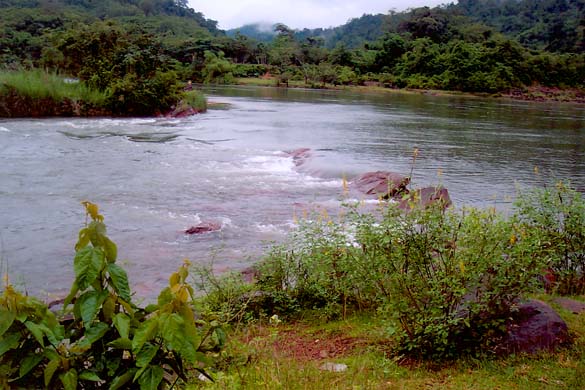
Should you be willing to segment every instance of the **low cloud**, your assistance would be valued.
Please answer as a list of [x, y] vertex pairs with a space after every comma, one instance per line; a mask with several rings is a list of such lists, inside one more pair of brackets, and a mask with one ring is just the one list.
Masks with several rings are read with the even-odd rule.
[[297, 29], [337, 26], [346, 23], [349, 19], [361, 16], [365, 14], [387, 13], [391, 10], [401, 11], [410, 8], [422, 6], [435, 6], [446, 2], [439, 0], [368, 0], [362, 1], [336, 0], [282, 0], [277, 2], [262, 0], [220, 0], [215, 2], [207, 0], [190, 0], [191, 7], [202, 13], [208, 18], [218, 20], [220, 28], [227, 29], [239, 27], [248, 23], [262, 22], [270, 24], [280, 22]]

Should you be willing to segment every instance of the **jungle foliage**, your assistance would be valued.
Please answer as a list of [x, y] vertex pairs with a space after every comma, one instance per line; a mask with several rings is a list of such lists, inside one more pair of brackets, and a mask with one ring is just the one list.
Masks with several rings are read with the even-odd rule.
[[285, 244], [275, 247], [256, 267], [253, 284], [244, 283], [241, 277], [233, 274], [217, 278], [212, 273], [198, 270], [199, 288], [208, 293], [201, 303], [206, 310], [229, 314], [225, 318], [240, 321], [250, 321], [260, 318], [297, 318], [311, 313], [323, 319], [345, 318], [353, 313], [376, 313], [389, 320], [388, 332], [393, 336], [397, 353], [421, 359], [441, 360], [473, 355], [492, 355], [521, 299], [528, 294], [544, 290], [563, 295], [580, 295], [585, 293], [585, 198], [564, 181], [554, 186], [520, 192], [512, 214], [506, 217], [492, 209], [444, 210], [439, 204], [423, 209], [413, 207], [406, 213], [393, 204], [381, 204], [378, 213], [363, 213], [351, 206], [341, 219], [333, 220], [326, 215], [315, 215], [304, 221]]
[[384, 87], [435, 89], [495, 93], [535, 85], [566, 88], [582, 88], [585, 78], [585, 13], [583, 0], [462, 0], [457, 3], [433, 8], [424, 7], [380, 15], [364, 15], [334, 29], [294, 30], [280, 23], [274, 24], [270, 42], [262, 42], [244, 34], [250, 30], [232, 31], [229, 36], [217, 29], [217, 24], [189, 7], [185, 0], [112, 0], [97, 2], [84, 0], [26, 1], [2, 0], [0, 4], [0, 62], [8, 69], [41, 67], [85, 80], [90, 86], [109, 93], [112, 111], [140, 115], [164, 110], [177, 101], [178, 85], [172, 80], [217, 83], [234, 83], [236, 77], [275, 76], [277, 83], [287, 85], [292, 81], [311, 87], [330, 85], [361, 85], [373, 83]]

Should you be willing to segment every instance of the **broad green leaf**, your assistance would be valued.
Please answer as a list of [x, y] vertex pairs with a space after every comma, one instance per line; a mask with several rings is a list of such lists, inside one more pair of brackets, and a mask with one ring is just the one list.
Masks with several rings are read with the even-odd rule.
[[160, 347], [148, 343], [144, 345], [144, 346], [136, 356], [136, 367], [145, 367], [149, 365], [152, 360], [156, 355]]
[[95, 382], [99, 382], [102, 380], [101, 379], [95, 372], [89, 371], [83, 371], [79, 376], [78, 378], [84, 380]]
[[44, 332], [41, 325], [39, 325], [30, 321], [26, 321], [24, 324], [25, 326], [31, 333], [37, 341], [43, 348], [44, 346]]
[[79, 286], [77, 282], [77, 280], [75, 280], [72, 285], [70, 291], [68, 295], [65, 299], [63, 305], [63, 311], [72, 302], [76, 295], [79, 290]]
[[106, 334], [109, 329], [108, 325], [100, 322], [96, 324], [92, 327], [86, 330], [83, 338], [76, 343], [71, 347], [71, 351], [76, 352], [85, 352], [90, 348], [92, 344], [102, 338]]
[[129, 338], [130, 324], [130, 317], [123, 313], [118, 313], [113, 319], [113, 323], [121, 337], [122, 338]]
[[162, 381], [164, 374], [164, 369], [158, 366], [149, 366], [142, 374], [138, 380], [141, 390], [157, 390], [159, 385]]
[[116, 349], [132, 350], [132, 341], [127, 338], [125, 338], [121, 337], [107, 344], [110, 346]]
[[185, 333], [184, 322], [183, 318], [179, 315], [175, 313], [162, 315], [159, 319], [159, 329], [161, 330], [162, 336], [165, 342], [167, 347], [172, 350], [180, 351], [182, 344], [186, 337]]
[[5, 335], [1, 338], [0, 339], [0, 357], [6, 353], [8, 351], [17, 347], [18, 347], [20, 340], [20, 334], [16, 333], [12, 333], [12, 334]]
[[79, 297], [76, 303], [79, 307], [79, 311], [83, 322], [85, 327], [87, 328], [91, 327], [92, 322], [98, 313], [103, 303], [109, 294], [107, 291], [98, 292], [96, 291], [88, 291]]
[[102, 306], [102, 312], [106, 321], [110, 321], [112, 320], [115, 313], [116, 305], [116, 299], [113, 295], [109, 294], [109, 295], [104, 302]]
[[71, 369], [65, 373], [60, 375], [59, 377], [61, 381], [63, 384], [65, 390], [75, 390], [77, 389], [77, 385], [78, 379], [76, 370], [72, 368], [73, 369]]
[[9, 310], [3, 309], [5, 308], [0, 308], [0, 336], [1, 338], [4, 334], [10, 327], [14, 321], [16, 317], [15, 313]]
[[104, 239], [106, 236], [106, 227], [104, 223], [97, 221], [93, 221], [88, 225], [88, 229], [90, 237], [91, 244], [95, 247], [103, 247]]
[[113, 286], [115, 290], [122, 299], [127, 302], [132, 301], [130, 296], [131, 292], [129, 285], [128, 278], [125, 270], [121, 267], [115, 264], [111, 263], [107, 265], [107, 270], [109, 274], [112, 281]]
[[115, 378], [114, 379], [110, 385], [109, 390], [117, 390], [121, 388], [125, 387], [125, 384], [132, 380], [137, 370], [135, 369], [131, 369], [122, 375]]
[[75, 246], [75, 250], [76, 252], [84, 248], [88, 245], [90, 241], [89, 232], [87, 228], [84, 228], [79, 231], [78, 240]]
[[102, 239], [104, 250], [105, 250], [106, 258], [109, 263], [114, 263], [117, 259], [117, 248], [116, 244], [107, 237], [103, 237], [103, 241]]
[[51, 360], [47, 365], [44, 371], [44, 379], [45, 387], [49, 389], [49, 385], [53, 378], [54, 374], [60, 366], [62, 361], [60, 357]]
[[105, 255], [102, 249], [88, 246], [77, 252], [74, 261], [74, 269], [79, 288], [83, 291], [90, 286], [97, 278], [100, 272], [104, 267], [105, 263]]
[[173, 301], [173, 295], [170, 288], [166, 287], [168, 288], [163, 289], [159, 295], [158, 300], [158, 305], [161, 307]]
[[140, 328], [135, 331], [134, 337], [132, 341], [132, 349], [135, 354], [140, 351], [140, 350], [146, 342], [152, 339], [156, 336], [158, 329], [158, 323], [157, 318], [152, 318], [143, 323]]
[[44, 357], [42, 354], [31, 354], [33, 355], [29, 355], [22, 360], [20, 364], [19, 373], [19, 378], [23, 378], [25, 376], [34, 368], [41, 362]]

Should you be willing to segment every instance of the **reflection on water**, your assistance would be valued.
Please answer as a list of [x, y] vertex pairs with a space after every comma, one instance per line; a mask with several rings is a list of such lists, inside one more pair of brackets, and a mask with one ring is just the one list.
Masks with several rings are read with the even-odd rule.
[[[577, 187], [585, 188], [585, 108], [581, 106], [523, 103], [500, 100], [391, 93], [377, 94], [261, 88], [210, 88], [211, 101], [227, 103], [228, 110], [211, 110], [206, 114], [184, 119], [48, 119], [0, 121], [0, 256], [16, 279], [20, 277], [30, 292], [46, 291], [63, 293], [72, 279], [71, 263], [76, 235], [84, 220], [81, 201], [88, 199], [101, 205], [112, 237], [119, 245], [122, 264], [128, 267], [132, 284], [142, 296], [150, 297], [166, 283], [167, 276], [187, 258], [199, 263], [213, 259], [216, 270], [241, 269], [258, 259], [268, 242], [282, 240], [297, 218], [309, 210], [327, 209], [333, 216], [339, 210], [343, 179], [368, 171], [387, 170], [408, 174], [412, 168], [414, 147], [419, 150], [413, 180], [416, 187], [444, 183], [456, 205], [509, 207], [517, 186], [540, 185], [556, 178], [570, 178]], [[199, 236], [186, 236], [182, 231], [200, 222], [220, 222], [222, 230]], [[311, 157], [298, 168], [285, 152], [300, 148], [311, 148]]]

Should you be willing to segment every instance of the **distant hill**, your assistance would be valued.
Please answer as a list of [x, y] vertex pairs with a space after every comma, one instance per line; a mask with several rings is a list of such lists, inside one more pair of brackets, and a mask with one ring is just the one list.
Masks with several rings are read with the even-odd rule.
[[350, 48], [356, 48], [361, 46], [366, 42], [371, 42], [376, 40], [383, 36], [384, 32], [390, 29], [391, 16], [380, 14], [375, 15], [365, 14], [360, 17], [352, 19], [342, 26], [324, 29], [320, 28], [316, 29], [304, 29], [296, 33], [297, 38], [301, 40], [311, 37], [318, 37], [323, 38], [326, 47], [333, 48], [340, 44]]
[[493, 27], [498, 31], [517, 40], [525, 46], [556, 52], [585, 52], [585, 0], [459, 0], [458, 4], [450, 7], [454, 11], [467, 16], [476, 21]]
[[[459, 0], [458, 2], [438, 7], [448, 17], [454, 18], [465, 16], [474, 22], [488, 26], [501, 33], [517, 40], [525, 46], [534, 49], [542, 49], [553, 52], [585, 52], [585, 0]], [[323, 39], [325, 47], [332, 48], [339, 44], [352, 48], [358, 48], [366, 42], [375, 42], [387, 32], [400, 32], [402, 27], [416, 14], [415, 9], [397, 13], [372, 15], [368, 14], [352, 19], [339, 27], [296, 30], [294, 35], [302, 41], [309, 37], [318, 37]], [[262, 42], [270, 42], [275, 35], [252, 23], [239, 29], [230, 30], [227, 34], [233, 34], [239, 30], [241, 34]]]
[[[379, 14], [375, 15], [364, 14], [362, 17], [352, 19], [342, 26], [326, 28], [295, 30], [295, 36], [299, 41], [303, 41], [307, 38], [322, 38], [325, 47], [332, 48], [341, 43], [350, 48], [357, 48], [361, 46], [366, 42], [374, 41], [381, 37], [390, 26], [389, 22], [390, 18], [388, 15]], [[268, 43], [272, 41], [277, 34], [274, 30], [275, 24], [271, 25], [266, 23], [254, 23], [226, 31], [227, 35], [233, 37], [238, 32], [243, 35], [261, 42]]]
[[[180, 18], [180, 26], [186, 23], [195, 28], [201, 28], [213, 34], [222, 33], [217, 27], [216, 21], [205, 18], [203, 14], [194, 10], [188, 6], [187, 0], [102, 0], [98, 1], [92, 0], [0, 0], [0, 7], [3, 11], [0, 16], [0, 21], [2, 25], [19, 23], [19, 15], [26, 20], [35, 19], [35, 16], [49, 15], [58, 16], [59, 20], [64, 23], [71, 21], [82, 21], [89, 22], [93, 20], [145, 18]], [[167, 19], [166, 26], [161, 20], [161, 27], [170, 31], [174, 30]], [[34, 14], [29, 14], [26, 10], [34, 10]]]
[[226, 35], [230, 37], [234, 37], [238, 33], [253, 39], [259, 42], [268, 43], [272, 41], [276, 35], [276, 33], [274, 29], [275, 25], [267, 23], [255, 23], [251, 24], [248, 24], [238, 28], [232, 29], [226, 31]]

